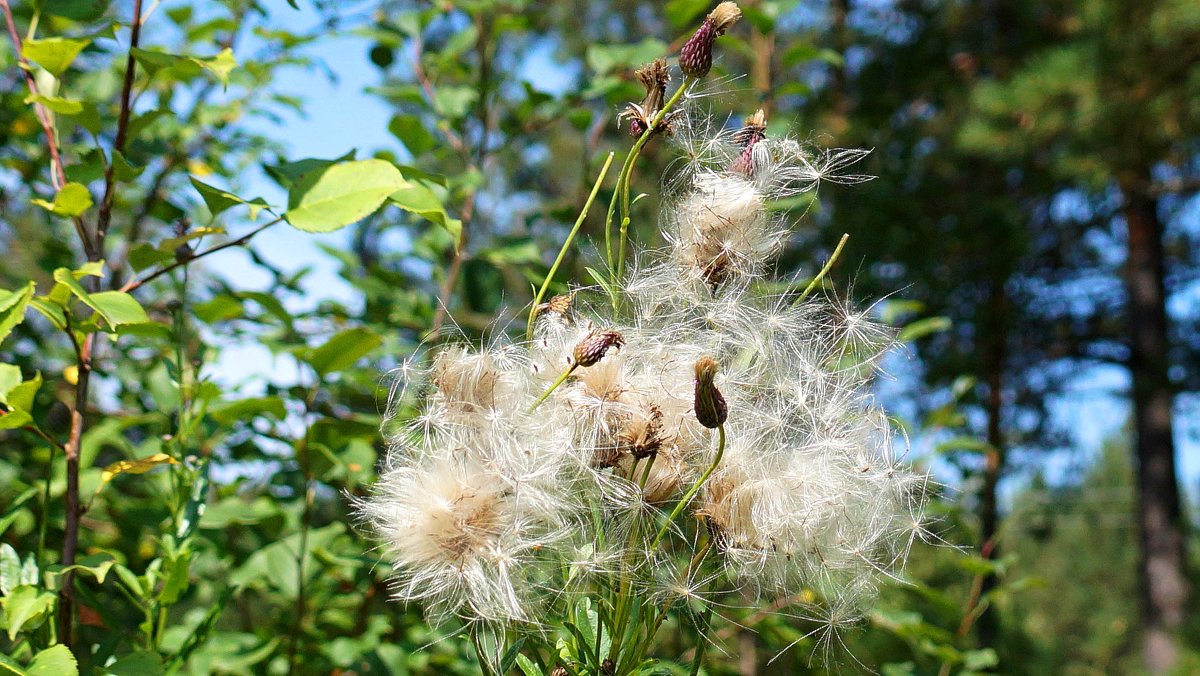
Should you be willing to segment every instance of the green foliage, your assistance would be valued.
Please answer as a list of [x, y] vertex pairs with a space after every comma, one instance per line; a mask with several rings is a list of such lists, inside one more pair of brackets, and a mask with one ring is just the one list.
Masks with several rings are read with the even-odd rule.
[[[548, 295], [567, 290], [570, 279], [619, 295], [612, 273], [583, 242], [603, 248], [599, 216], [579, 220], [580, 239], [555, 261], [606, 155], [633, 144], [612, 112], [642, 96], [629, 71], [668, 49], [713, 3], [681, 0], [664, 3], [370, 2], [368, 13], [315, 1], [322, 20], [311, 32], [295, 30], [292, 10], [250, 2], [146, 4], [141, 44], [130, 49], [131, 2], [48, 0], [12, 5], [26, 63], [18, 64], [6, 36], [0, 62], [13, 85], [0, 99], [0, 253], [0, 674], [480, 673], [468, 627], [429, 628], [419, 610], [387, 602], [386, 567], [350, 517], [350, 500], [366, 497], [382, 456], [381, 410], [415, 411], [412, 398], [391, 400], [383, 374], [451, 336], [477, 342], [503, 327], [545, 282]], [[1084, 3], [1075, 15], [1052, 4], [1015, 3], [1007, 42], [990, 36], [973, 3], [895, 8], [917, 32], [899, 39], [876, 16], [805, 23], [802, 2], [746, 2], [746, 28], [727, 36], [717, 72], [752, 74], [734, 87], [743, 113], [763, 101], [777, 120], [815, 128], [834, 145], [874, 147], [877, 181], [859, 191], [773, 205], [781, 214], [813, 208], [840, 227], [797, 231], [780, 266], [807, 274], [845, 227], [850, 247], [830, 275], [839, 289], [849, 268], [861, 271], [855, 294], [879, 297], [904, 289], [884, 310], [921, 361], [914, 419], [904, 425], [971, 480], [994, 445], [983, 438], [992, 346], [1004, 345], [1008, 445], [1051, 445], [1043, 406], [1061, 382], [1040, 369], [1052, 356], [1077, 349], [1080, 325], [1112, 331], [1102, 312], [1064, 316], [1042, 282], [1061, 279], [1061, 261], [1104, 256], [1066, 236], [1068, 224], [1039, 222], [1067, 181], [1102, 206], [1115, 172], [1148, 155], [1181, 167], [1195, 133], [1197, 72], [1185, 55], [1199, 15], [1187, 2], [1157, 3], [1149, 15], [1122, 20], [1110, 3]], [[1022, 488], [997, 560], [916, 542], [909, 577], [888, 590], [862, 628], [839, 634], [830, 618], [793, 617], [789, 599], [768, 599], [779, 614], [717, 609], [703, 673], [738, 674], [741, 661], [779, 673], [849, 673], [864, 665], [884, 674], [1087, 673], [1132, 669], [1136, 611], [1129, 468], [1115, 445], [1078, 484]], [[376, 147], [330, 159], [286, 157], [274, 129], [304, 104], [275, 85], [284, 68], [320, 75], [307, 47], [350, 29], [372, 41], [378, 98], [394, 112]], [[340, 233], [321, 249], [354, 298], [310, 298], [313, 271], [284, 272], [254, 239], [267, 228], [287, 248], [313, 233]], [[600, 608], [581, 602], [548, 658], [596, 664], [613, 642]], [[672, 616], [635, 674], [686, 673], [697, 625]], [[968, 549], [980, 544], [970, 491], [960, 501], [941, 495], [939, 539]], [[631, 200], [631, 240], [661, 244], [652, 198]], [[496, 655], [502, 672], [549, 675], [524, 644]], [[658, 174], [674, 156], [658, 138], [644, 149], [637, 180]], [[1000, 614], [1000, 641], [980, 646], [976, 623], [984, 610]], [[565, 85], [540, 76], [532, 52], [569, 76]], [[73, 562], [63, 550], [72, 523], [81, 528]], [[1145, 72], [1169, 84], [1138, 98]], [[53, 166], [42, 120], [51, 126], [61, 166]], [[85, 511], [81, 525], [67, 512], [72, 491]], [[598, 200], [619, 196], [610, 178], [598, 184]], [[252, 179], [261, 169], [279, 188], [271, 194]], [[1100, 489], [1119, 497], [1100, 505], [1084, 499]], [[864, 45], [865, 62], [845, 57], [851, 43]], [[130, 91], [122, 90], [129, 56], [135, 65]], [[20, 67], [32, 74], [38, 91], [26, 91]], [[978, 77], [972, 57], [998, 77]]]

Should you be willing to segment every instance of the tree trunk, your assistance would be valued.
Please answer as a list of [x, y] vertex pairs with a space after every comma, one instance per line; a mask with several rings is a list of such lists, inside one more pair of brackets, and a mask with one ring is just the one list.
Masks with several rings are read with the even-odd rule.
[[1176, 472], [1172, 425], [1172, 391], [1168, 374], [1168, 347], [1164, 276], [1163, 227], [1157, 212], [1157, 202], [1141, 189], [1139, 184], [1122, 186], [1126, 202], [1124, 211], [1128, 232], [1127, 285], [1130, 346], [1129, 367], [1132, 379], [1140, 538], [1140, 587], [1143, 621], [1143, 654], [1147, 668], [1153, 673], [1165, 673], [1177, 663], [1178, 651], [1175, 634], [1183, 623], [1188, 593], [1184, 562], [1181, 507]]
[[[985, 404], [987, 420], [986, 438], [987, 446], [979, 506], [980, 530], [980, 556], [991, 561], [997, 557], [997, 535], [1000, 521], [998, 497], [998, 485], [1003, 473], [1005, 462], [1005, 446], [1002, 432], [1003, 376], [1007, 360], [1007, 297], [1003, 289], [1004, 279], [993, 281], [989, 298], [987, 314], [991, 321], [990, 337], [985, 347], [984, 373], [988, 392]], [[977, 625], [980, 647], [994, 646], [998, 635], [998, 622], [994, 611], [987, 610], [978, 618]], [[995, 575], [985, 575], [982, 581], [981, 596], [996, 587]]]

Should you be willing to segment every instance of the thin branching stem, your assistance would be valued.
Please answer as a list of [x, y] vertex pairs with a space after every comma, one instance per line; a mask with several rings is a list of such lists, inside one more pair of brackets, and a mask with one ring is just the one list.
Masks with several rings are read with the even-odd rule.
[[527, 325], [526, 338], [532, 340], [534, 323], [541, 303], [575, 237], [580, 229], [599, 191], [601, 185], [610, 167], [614, 157], [614, 153], [610, 152], [573, 227], [569, 233], [556, 258], [534, 299], [529, 314]]

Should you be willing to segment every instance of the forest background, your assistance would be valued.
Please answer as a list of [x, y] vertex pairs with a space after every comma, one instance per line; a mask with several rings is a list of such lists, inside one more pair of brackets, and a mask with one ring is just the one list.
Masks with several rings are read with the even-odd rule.
[[[351, 515], [347, 496], [366, 494], [375, 473], [391, 369], [447, 340], [484, 341], [514, 331], [580, 209], [604, 155], [632, 144], [615, 115], [642, 94], [630, 75], [639, 64], [674, 51], [709, 7], [707, 2], [161, 2], [82, 0], [2, 1], [6, 26], [0, 68], [0, 506], [1, 672], [112, 673], [476, 673], [469, 644], [423, 623], [420, 610], [387, 602], [386, 571]], [[1193, 673], [1200, 668], [1200, 626], [1195, 619], [1200, 363], [1200, 6], [1188, 0], [746, 1], [743, 22], [721, 39], [715, 80], [693, 106], [738, 121], [762, 106], [772, 129], [818, 146], [872, 149], [856, 170], [878, 178], [773, 206], [801, 216], [777, 268], [811, 277], [848, 232], [826, 292], [874, 306], [903, 339], [879, 393], [912, 446], [908, 456], [939, 479], [937, 541], [916, 547], [906, 577], [889, 588], [863, 626], [829, 645], [778, 598], [778, 614], [736, 615], [719, 625], [707, 673]], [[404, 176], [354, 174], [319, 188], [342, 196], [340, 213], [314, 213], [304, 172], [380, 158]], [[643, 215], [653, 215], [658, 181], [676, 151], [656, 141], [639, 173]], [[573, 249], [557, 279], [589, 283], [589, 244]], [[653, 217], [644, 217], [638, 241], [656, 243]], [[363, 197], [363, 185], [383, 190], [384, 207]], [[582, 231], [594, 243], [600, 219], [593, 217]]]

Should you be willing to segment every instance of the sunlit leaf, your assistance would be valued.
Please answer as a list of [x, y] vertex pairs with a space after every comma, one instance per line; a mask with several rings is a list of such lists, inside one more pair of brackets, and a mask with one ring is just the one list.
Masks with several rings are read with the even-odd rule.
[[26, 40], [23, 44], [23, 53], [25, 57], [39, 64], [54, 76], [59, 77], [67, 69], [77, 56], [92, 41], [88, 39], [72, 39], [56, 37]]
[[329, 232], [354, 223], [371, 214], [392, 194], [407, 184], [397, 168], [390, 163], [382, 160], [371, 159], [343, 163], [316, 169], [301, 176], [289, 189], [288, 210], [284, 216], [289, 223], [298, 229], [313, 232]]
[[94, 204], [90, 193], [86, 187], [78, 183], [68, 183], [59, 190], [52, 203], [39, 199], [33, 199], [31, 202], [48, 210], [57, 215], [68, 217], [80, 216]]

